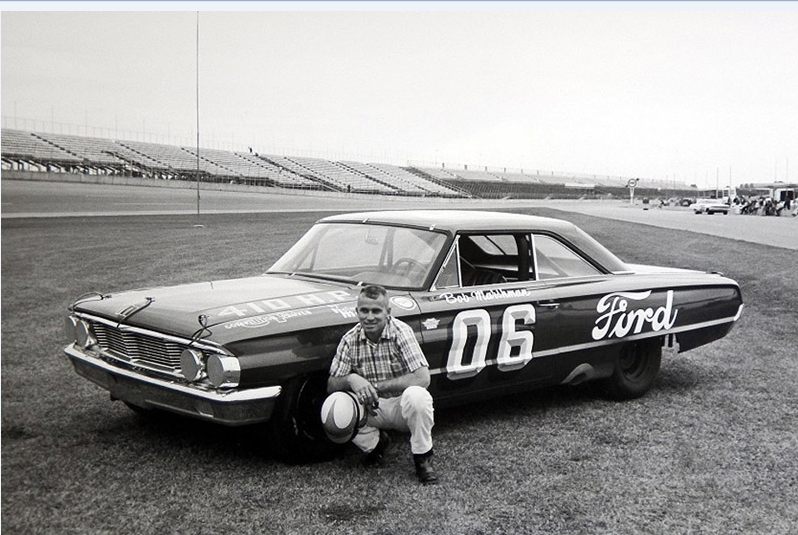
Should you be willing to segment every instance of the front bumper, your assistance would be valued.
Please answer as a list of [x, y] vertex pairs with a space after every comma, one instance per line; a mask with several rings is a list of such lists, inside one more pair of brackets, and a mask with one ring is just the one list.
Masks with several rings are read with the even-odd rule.
[[66, 355], [72, 363], [77, 373], [109, 391], [112, 397], [145, 408], [155, 408], [231, 426], [245, 425], [268, 421], [272, 414], [276, 400], [281, 393], [281, 386], [274, 386], [236, 390], [206, 390], [196, 386], [146, 375], [116, 366], [86, 353], [73, 343], [63, 349]]

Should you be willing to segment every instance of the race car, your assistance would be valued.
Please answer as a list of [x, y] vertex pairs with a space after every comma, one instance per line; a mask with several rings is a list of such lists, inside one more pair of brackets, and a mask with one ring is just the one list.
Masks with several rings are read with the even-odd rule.
[[263, 423], [273, 451], [288, 462], [318, 459], [333, 447], [321, 428], [319, 410], [324, 399], [329, 366], [341, 336], [357, 322], [356, 301], [363, 284], [378, 284], [388, 288], [391, 314], [411, 325], [430, 365], [432, 393], [436, 407], [446, 407], [546, 386], [598, 381], [604, 393], [619, 399], [643, 396], [652, 386], [659, 371], [663, 346], [684, 352], [725, 336], [741, 316], [743, 304], [738, 283], [719, 274], [625, 263], [575, 225], [562, 220], [509, 213], [449, 210], [410, 210], [345, 214], [322, 218], [262, 276], [81, 296], [70, 308], [66, 323], [71, 342], [63, 349], [77, 372], [141, 414], [167, 411], [232, 426]]

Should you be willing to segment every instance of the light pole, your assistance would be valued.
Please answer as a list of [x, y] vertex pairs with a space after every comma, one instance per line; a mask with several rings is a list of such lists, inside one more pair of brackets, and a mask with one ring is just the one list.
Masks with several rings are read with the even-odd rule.
[[196, 151], [197, 155], [196, 160], [196, 169], [197, 217], [197, 221], [194, 227], [200, 227], [204, 226], [200, 222], [200, 124], [199, 101], [199, 12], [197, 12], [196, 17], [196, 102]]

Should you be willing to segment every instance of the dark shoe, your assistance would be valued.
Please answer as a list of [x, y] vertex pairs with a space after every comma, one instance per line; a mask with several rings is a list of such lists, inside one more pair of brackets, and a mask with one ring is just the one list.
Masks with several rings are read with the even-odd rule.
[[418, 455], [414, 455], [414, 461], [417, 475], [419, 482], [425, 485], [434, 484], [438, 484], [438, 478], [432, 466], [432, 450], [431, 450], [425, 454]]
[[382, 466], [384, 462], [384, 456], [390, 445], [391, 441], [390, 435], [381, 429], [378, 445], [372, 451], [366, 454], [363, 461], [364, 466], [369, 467]]

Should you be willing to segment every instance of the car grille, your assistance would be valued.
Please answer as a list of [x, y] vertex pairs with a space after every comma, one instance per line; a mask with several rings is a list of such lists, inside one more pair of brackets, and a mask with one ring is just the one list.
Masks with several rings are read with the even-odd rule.
[[141, 366], [152, 370], [175, 374], [179, 373], [181, 368], [180, 361], [181, 354], [185, 346], [181, 344], [141, 333], [118, 330], [112, 326], [94, 322], [92, 325], [92, 329], [101, 348], [111, 356], [122, 359], [132, 364]]

